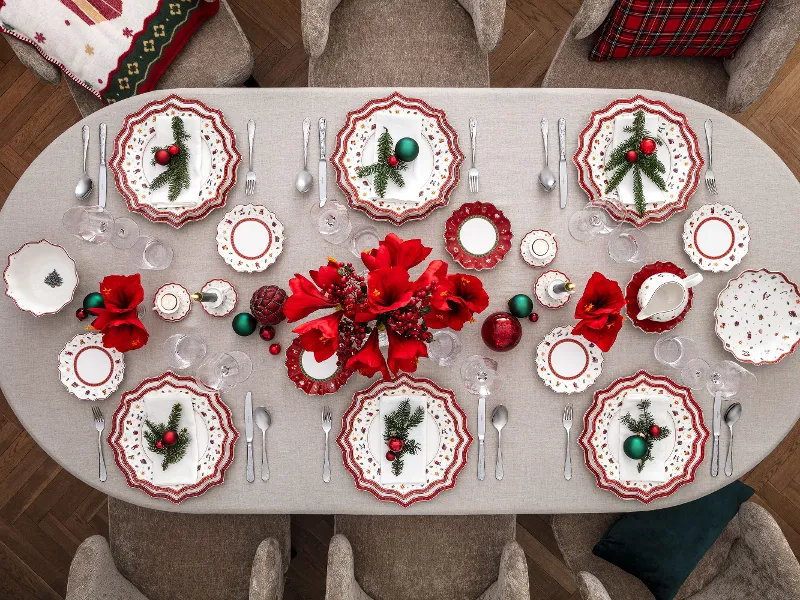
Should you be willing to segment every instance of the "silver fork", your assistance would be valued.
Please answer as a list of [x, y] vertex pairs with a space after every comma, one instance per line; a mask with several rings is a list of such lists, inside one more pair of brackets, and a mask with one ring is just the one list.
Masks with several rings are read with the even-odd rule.
[[471, 167], [468, 173], [468, 179], [470, 192], [477, 193], [479, 189], [479, 172], [475, 164], [476, 145], [477, 123], [475, 118], [470, 118], [469, 122], [471, 145]]
[[92, 407], [92, 412], [93, 414], [95, 427], [98, 433], [98, 444], [99, 466], [99, 478], [103, 483], [107, 478], [107, 474], [104, 459], [102, 445], [102, 433], [104, 429], [104, 419], [100, 409], [96, 407]]
[[254, 194], [256, 183], [256, 175], [253, 169], [253, 146], [255, 131], [255, 123], [251, 118], [247, 124], [249, 152], [249, 169], [246, 175], [245, 190], [245, 194], [249, 196]]
[[332, 425], [332, 416], [330, 406], [324, 406], [322, 413], [322, 427], [325, 434], [325, 445], [323, 469], [323, 482], [330, 482], [330, 478], [329, 445], [329, 435]]
[[563, 425], [566, 431], [566, 453], [564, 467], [564, 478], [567, 480], [571, 480], [572, 474], [571, 464], [570, 437], [570, 431], [572, 426], [573, 414], [573, 409], [571, 404], [565, 405], [562, 421]]
[[708, 151], [708, 166], [705, 173], [705, 181], [709, 192], [715, 195], [718, 195], [715, 177], [712, 167], [712, 144], [713, 124], [711, 120], [707, 119], [705, 122], [704, 127], [706, 136]]

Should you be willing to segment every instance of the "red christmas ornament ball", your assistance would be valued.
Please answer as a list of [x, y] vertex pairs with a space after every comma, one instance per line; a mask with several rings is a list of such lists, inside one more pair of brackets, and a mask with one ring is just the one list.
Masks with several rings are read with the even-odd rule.
[[156, 448], [160, 450], [164, 448], [164, 446], [162, 442], [161, 441], [157, 441], [155, 445]]
[[661, 431], [661, 429], [658, 425], [654, 425], [650, 427], [649, 432], [652, 437], [656, 437], [660, 435]]
[[168, 147], [168, 151], [170, 155], [175, 156], [179, 154], [180, 152], [180, 148], [176, 145], [171, 145]]
[[393, 437], [388, 440], [387, 444], [390, 450], [395, 453], [399, 452], [403, 449], [404, 443], [400, 438]]
[[649, 137], [645, 137], [640, 144], [640, 149], [643, 154], [647, 155], [651, 155], [656, 149], [656, 143], [654, 139]]
[[638, 158], [638, 153], [634, 150], [629, 150], [626, 154], [626, 160], [629, 162], [635, 162]]
[[515, 347], [520, 341], [522, 333], [522, 327], [520, 321], [510, 313], [506, 312], [496, 312], [489, 316], [484, 322], [481, 328], [481, 335], [484, 342], [490, 349], [500, 352], [508, 351]]
[[86, 309], [81, 307], [81, 308], [77, 309], [75, 314], [77, 318], [81, 321], [82, 321], [89, 317], [89, 313]]
[[160, 149], [155, 153], [154, 158], [156, 162], [160, 165], [165, 166], [169, 164], [171, 157], [169, 151], [164, 149]]
[[393, 462], [394, 461], [396, 457], [395, 454], [390, 451], [385, 454], [386, 458], [389, 462]]
[[528, 316], [528, 319], [530, 322], [535, 323], [538, 321], [539, 317], [537, 313], [533, 312]]
[[393, 155], [387, 159], [388, 166], [395, 167], [399, 164], [399, 161], [397, 157]]
[[176, 444], [178, 440], [178, 435], [174, 430], [166, 431], [162, 437], [162, 441], [164, 445], [170, 447]]
[[269, 350], [270, 354], [274, 355], [278, 355], [281, 351], [281, 345], [277, 343], [276, 343], [269, 346]]
[[273, 339], [276, 333], [274, 327], [270, 326], [262, 326], [259, 330], [259, 335], [264, 341], [269, 341]]

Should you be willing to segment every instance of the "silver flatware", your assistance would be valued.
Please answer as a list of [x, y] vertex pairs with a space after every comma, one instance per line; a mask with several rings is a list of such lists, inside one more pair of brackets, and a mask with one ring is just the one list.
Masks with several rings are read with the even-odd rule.
[[99, 468], [99, 480], [102, 482], [106, 481], [107, 475], [102, 446], [102, 433], [104, 429], [104, 419], [100, 409], [96, 407], [92, 407], [95, 427], [98, 433], [98, 446]]
[[711, 120], [707, 119], [704, 124], [708, 150], [708, 166], [705, 173], [705, 182], [710, 193], [716, 195], [718, 194], [716, 184], [715, 176], [712, 167], [713, 158], [712, 157], [712, 146], [713, 124]]
[[330, 473], [329, 450], [329, 435], [332, 425], [332, 416], [330, 406], [324, 406], [322, 413], [322, 427], [325, 434], [325, 443], [323, 469], [323, 482], [330, 482], [331, 473]]
[[468, 182], [470, 191], [476, 194], [479, 190], [479, 172], [475, 164], [476, 148], [477, 126], [477, 122], [475, 118], [470, 118], [469, 123], [471, 146], [471, 167], [468, 173]]
[[502, 405], [498, 405], [493, 411], [491, 421], [498, 433], [498, 442], [496, 466], [496, 480], [502, 480], [504, 475], [502, 452], [502, 430], [508, 421], [508, 411], [506, 407]]
[[485, 477], [485, 427], [486, 405], [486, 397], [483, 393], [479, 396], [478, 409], [478, 428], [479, 450], [477, 470], [477, 477], [481, 482]]
[[556, 179], [549, 167], [548, 150], [548, 138], [549, 126], [546, 118], [542, 118], [540, 123], [543, 141], [545, 166], [541, 171], [539, 175], [539, 184], [548, 192], [553, 190], [556, 185]]
[[84, 125], [82, 129], [83, 155], [83, 175], [76, 186], [75, 191], [76, 198], [80, 200], [85, 200], [91, 192], [93, 188], [93, 183], [87, 172], [87, 156], [90, 132], [88, 125]]
[[733, 426], [741, 416], [742, 410], [741, 404], [737, 403], [733, 403], [726, 411], [724, 417], [724, 422], [728, 425], [730, 434], [729, 441], [728, 451], [726, 460], [725, 473], [728, 477], [732, 476], [733, 470], [732, 456], [733, 440]]
[[722, 392], [718, 391], [714, 393], [713, 416], [713, 423], [712, 427], [713, 435], [713, 440], [711, 464], [711, 475], [715, 477], [718, 475], [719, 461], [719, 441], [721, 422], [721, 408]]
[[570, 431], [572, 426], [573, 416], [573, 409], [571, 403], [565, 406], [562, 419], [562, 424], [566, 431], [566, 445], [564, 469], [564, 478], [567, 480], [571, 480], [572, 475], [571, 462], [571, 454]]
[[245, 434], [247, 450], [247, 458], [246, 477], [248, 482], [253, 482], [255, 479], [254, 470], [253, 447], [253, 433], [254, 435], [253, 421], [252, 392], [247, 391], [245, 401]]
[[298, 174], [296, 180], [296, 189], [302, 193], [308, 192], [312, 185], [313, 177], [307, 168], [307, 163], [308, 147], [310, 132], [310, 119], [306, 118], [302, 122], [303, 132], [303, 168]]
[[262, 434], [262, 464], [261, 479], [265, 481], [269, 480], [270, 475], [266, 449], [266, 432], [271, 424], [271, 415], [265, 407], [257, 407], [254, 414], [256, 423]]
[[560, 155], [559, 160], [559, 179], [560, 201], [560, 209], [566, 208], [567, 200], [567, 182], [568, 176], [567, 172], [566, 151], [566, 129], [566, 122], [564, 118], [560, 118], [558, 122], [559, 148]]
[[247, 124], [249, 155], [249, 169], [246, 175], [245, 188], [245, 194], [249, 196], [254, 194], [256, 183], [256, 175], [253, 169], [253, 146], [256, 126], [254, 120], [250, 119]]
[[327, 200], [327, 176], [326, 141], [326, 122], [325, 118], [319, 118], [319, 155], [318, 176], [319, 198], [319, 204], [320, 208], [324, 207]]
[[105, 210], [107, 198], [107, 175], [106, 152], [106, 123], [101, 123], [99, 127], [100, 151], [100, 162], [98, 182], [98, 207], [101, 211]]

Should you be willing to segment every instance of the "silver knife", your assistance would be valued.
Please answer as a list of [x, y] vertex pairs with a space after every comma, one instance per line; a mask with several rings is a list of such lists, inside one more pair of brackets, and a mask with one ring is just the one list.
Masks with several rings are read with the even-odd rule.
[[479, 398], [478, 411], [478, 436], [479, 442], [478, 467], [478, 480], [484, 480], [485, 474], [485, 431], [486, 409], [486, 396], [482, 394]]
[[105, 210], [107, 197], [107, 176], [106, 153], [106, 123], [101, 123], [99, 127], [100, 147], [100, 162], [99, 173], [98, 190], [99, 194], [98, 199], [98, 207], [101, 211]]
[[567, 172], [565, 131], [566, 123], [565, 118], [560, 118], [558, 122], [558, 129], [560, 156], [559, 163], [559, 179], [560, 201], [560, 208], [562, 209], [566, 208], [567, 200]]
[[713, 441], [712, 452], [711, 475], [715, 477], [718, 475], [719, 467], [719, 444], [721, 421], [721, 403], [722, 393], [718, 391], [714, 394], [713, 417]]
[[253, 426], [253, 417], [252, 396], [251, 392], [248, 391], [246, 395], [245, 404], [245, 434], [247, 446], [247, 469], [246, 476], [248, 482], [252, 482], [255, 480], [253, 451], [253, 437], [254, 433]]
[[319, 190], [320, 208], [324, 207], [327, 200], [327, 192], [326, 188], [327, 182], [327, 163], [325, 146], [326, 148], [326, 122], [325, 118], [319, 118], [319, 171], [318, 184]]

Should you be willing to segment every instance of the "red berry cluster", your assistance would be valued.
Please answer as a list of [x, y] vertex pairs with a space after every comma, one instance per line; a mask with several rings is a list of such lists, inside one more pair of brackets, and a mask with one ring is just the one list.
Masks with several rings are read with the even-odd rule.
[[349, 318], [344, 318], [339, 322], [338, 335], [338, 342], [336, 351], [338, 359], [337, 363], [342, 366], [361, 349], [366, 338], [370, 331], [365, 324], [355, 322]]
[[367, 300], [367, 286], [365, 278], [357, 273], [353, 267], [352, 263], [343, 264], [339, 263], [338, 273], [341, 279], [331, 284], [327, 289], [323, 290], [326, 294], [329, 300], [337, 304], [342, 307], [347, 317], [353, 318], [360, 309], [366, 310]]
[[430, 285], [416, 291], [410, 303], [403, 307], [389, 313], [385, 325], [394, 333], [403, 337], [428, 342], [433, 338], [424, 321], [424, 315], [430, 311]]

